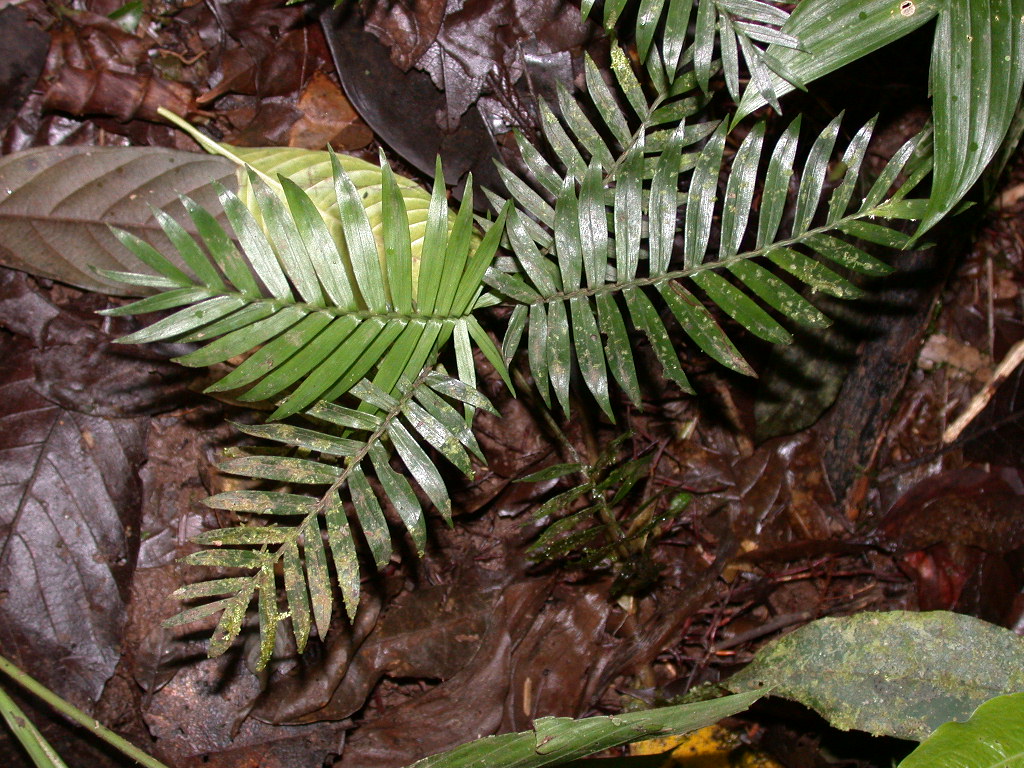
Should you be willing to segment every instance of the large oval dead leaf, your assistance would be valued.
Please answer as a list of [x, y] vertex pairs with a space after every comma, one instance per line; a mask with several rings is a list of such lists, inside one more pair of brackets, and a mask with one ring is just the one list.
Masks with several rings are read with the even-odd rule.
[[184, 223], [189, 221], [177, 199], [179, 194], [188, 195], [210, 210], [221, 210], [210, 184], [214, 180], [236, 190], [236, 166], [224, 158], [154, 147], [118, 148], [73, 147], [40, 147], [0, 158], [0, 261], [3, 265], [87, 289], [118, 295], [134, 295], [131, 288], [113, 282], [94, 272], [93, 267], [121, 271], [139, 271], [135, 257], [116, 240], [107, 227], [115, 226], [132, 232], [168, 255], [175, 253], [152, 215], [150, 205], [167, 211]]

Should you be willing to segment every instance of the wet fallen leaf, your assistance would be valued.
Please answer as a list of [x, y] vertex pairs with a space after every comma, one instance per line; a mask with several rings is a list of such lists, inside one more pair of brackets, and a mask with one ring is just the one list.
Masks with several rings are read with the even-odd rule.
[[[89, 711], [102, 692], [120, 657], [121, 631], [138, 540], [141, 493], [138, 471], [144, 458], [146, 418], [106, 418], [66, 409], [42, 397], [35, 387], [32, 340], [26, 336], [0, 336], [0, 357], [9, 362], [0, 378], [0, 448], [3, 470], [0, 534], [0, 579], [4, 597], [0, 605], [0, 637], [6, 654], [71, 701]], [[9, 289], [13, 272], [3, 271]], [[53, 307], [51, 318], [60, 314]]]
[[50, 39], [41, 29], [29, 21], [27, 14], [16, 6], [9, 5], [0, 10], [0, 132], [12, 120], [33, 88], [43, 70]]
[[360, 118], [333, 80], [321, 72], [316, 72], [306, 85], [296, 106], [302, 115], [289, 132], [288, 145], [317, 150], [322, 149], [329, 144], [339, 151], [350, 151], [364, 148], [373, 141], [373, 133]]

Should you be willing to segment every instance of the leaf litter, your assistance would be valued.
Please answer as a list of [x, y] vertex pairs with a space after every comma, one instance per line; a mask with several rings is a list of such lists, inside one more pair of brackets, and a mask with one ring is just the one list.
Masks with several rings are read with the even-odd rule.
[[[534, 716], [614, 713], [636, 701], [654, 702], [724, 678], [747, 662], [762, 641], [820, 616], [905, 608], [957, 608], [1021, 629], [1024, 622], [1017, 524], [1004, 510], [1020, 508], [1018, 471], [969, 460], [1005, 436], [984, 419], [959, 452], [944, 450], [940, 437], [948, 419], [978, 388], [977, 376], [945, 361], [911, 370], [876, 443], [866, 447], [879, 480], [866, 486], [852, 521], [831, 486], [819, 435], [806, 431], [756, 445], [751, 397], [730, 377], [698, 371], [694, 379], [705, 398], [685, 401], [652, 370], [646, 377], [645, 412], [623, 409], [634, 436], [626, 451], [657, 450], [646, 485], [692, 492], [694, 499], [649, 548], [660, 575], [652, 590], [615, 599], [611, 569], [578, 572], [527, 558], [525, 548], [537, 531], [525, 514], [570, 482], [516, 484], [511, 481], [560, 460], [557, 442], [520, 401], [500, 400], [504, 419], [478, 421], [488, 465], [457, 497], [463, 512], [451, 531], [436, 525], [423, 560], [402, 550], [383, 573], [363, 585], [368, 597], [352, 627], [340, 622], [297, 659], [283, 643], [267, 676], [248, 670], [249, 642], [218, 660], [206, 660], [201, 634], [158, 626], [176, 607], [167, 594], [188, 575], [173, 561], [190, 550], [190, 534], [231, 523], [196, 503], [226, 482], [208, 467], [230, 434], [222, 425], [224, 408], [192, 397], [187, 377], [150, 352], [109, 349], [115, 332], [89, 315], [97, 297], [5, 270], [0, 331], [6, 365], [3, 470], [16, 509], [45, 501], [58, 511], [88, 499], [97, 514], [48, 519], [77, 527], [60, 550], [33, 540], [50, 569], [27, 568], [4, 556], [4, 647], [22, 665], [175, 765], [400, 765], [480, 734], [528, 728]], [[95, 0], [60, 18], [35, 0], [19, 5], [50, 35], [50, 62], [106, 72], [132, 99], [114, 104], [82, 94], [92, 81], [39, 84], [1, 135], [3, 151], [50, 144], [187, 146], [180, 134], [146, 121], [146, 87], [164, 88], [222, 139], [255, 145], [332, 143], [341, 151], [367, 148], [368, 128], [341, 93], [322, 32], [309, 10], [261, 0], [166, 5], [129, 31], [106, 20], [115, 3]], [[500, 31], [562, 78], [572, 72], [569, 3], [527, 4], [509, 1], [448, 3], [372, 4], [376, 26], [400, 69], [423, 68], [444, 87], [441, 129], [466, 120], [469, 105], [497, 98], [521, 61], [482, 57]], [[1021, 337], [1022, 242], [1014, 216], [995, 213], [987, 218], [978, 246], [947, 286], [935, 331], [995, 362]], [[75, 648], [71, 675], [49, 663], [69, 651], [60, 636], [41, 638], [38, 623], [17, 619], [24, 595], [56, 594], [51, 613], [90, 616], [86, 647]], [[567, 19], [560, 38], [529, 49], [530, 25], [554, 16]], [[42, 462], [87, 493], [71, 495], [30, 472]], [[94, 580], [91, 592], [62, 583], [68, 558]], [[614, 430], [598, 424], [568, 432], [572, 441], [609, 441]], [[520, 110], [492, 105], [484, 124], [510, 125]], [[5, 552], [15, 553], [23, 518], [5, 520]], [[1016, 426], [1016, 390], [1010, 390], [997, 418]], [[105, 757], [65, 750], [72, 765], [101, 765]], [[821, 765], [821, 756], [803, 749], [805, 765]], [[1007, 186], [1024, 178], [1019, 160]], [[913, 365], [915, 350], [907, 348], [900, 361]], [[975, 524], [964, 532], [963, 511]]]

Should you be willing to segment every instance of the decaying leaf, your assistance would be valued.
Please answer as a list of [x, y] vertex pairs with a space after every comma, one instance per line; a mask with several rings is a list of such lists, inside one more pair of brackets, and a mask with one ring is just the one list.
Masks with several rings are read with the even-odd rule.
[[[68, 409], [44, 398], [37, 390], [34, 363], [40, 350], [27, 335], [0, 335], [0, 358], [7, 361], [0, 379], [0, 458], [3, 479], [0, 503], [0, 577], [4, 598], [0, 604], [0, 638], [5, 654], [23, 665], [46, 684], [87, 710], [97, 701], [120, 658], [121, 635], [130, 578], [136, 552], [140, 497], [138, 470], [143, 459], [147, 418], [108, 418]], [[35, 322], [49, 331], [38, 343], [47, 346], [72, 342], [61, 328], [61, 310], [41, 302], [35, 308]], [[20, 275], [3, 269], [0, 287], [0, 305], [18, 301]]]

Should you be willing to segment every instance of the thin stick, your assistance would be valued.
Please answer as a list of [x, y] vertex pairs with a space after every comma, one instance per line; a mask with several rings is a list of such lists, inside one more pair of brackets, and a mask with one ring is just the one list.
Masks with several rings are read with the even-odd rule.
[[44, 701], [67, 718], [80, 725], [95, 735], [147, 768], [168, 768], [165, 764], [152, 757], [114, 732], [108, 729], [83, 711], [56, 695], [4, 657], [0, 655], [0, 671], [7, 675], [18, 684]]
[[949, 444], [954, 442], [985, 407], [994, 395], [997, 388], [1024, 360], [1024, 340], [1020, 340], [1012, 347], [996, 369], [988, 383], [972, 399], [964, 411], [945, 431], [943, 435], [943, 444]]

